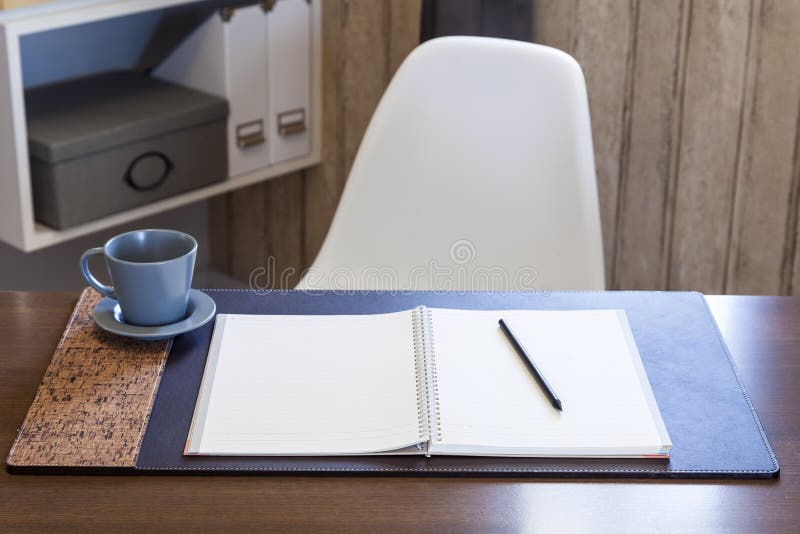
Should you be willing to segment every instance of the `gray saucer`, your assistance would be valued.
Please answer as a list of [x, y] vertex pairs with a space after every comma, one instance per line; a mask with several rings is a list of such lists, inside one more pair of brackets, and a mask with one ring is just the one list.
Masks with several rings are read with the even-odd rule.
[[119, 305], [117, 301], [106, 297], [95, 307], [93, 315], [98, 326], [111, 333], [143, 340], [159, 340], [171, 338], [198, 328], [204, 325], [214, 317], [216, 310], [216, 305], [212, 298], [200, 291], [192, 289], [190, 291], [186, 318], [181, 321], [167, 325], [153, 326], [138, 326], [125, 323]]

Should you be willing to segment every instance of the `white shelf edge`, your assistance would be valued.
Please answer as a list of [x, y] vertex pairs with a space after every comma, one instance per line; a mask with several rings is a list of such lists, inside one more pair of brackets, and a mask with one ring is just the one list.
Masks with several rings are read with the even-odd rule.
[[57, 230], [36, 222], [31, 238], [25, 242], [24, 252], [29, 252], [50, 246], [145, 217], [159, 213], [274, 178], [318, 164], [320, 159], [312, 155], [305, 158], [292, 160], [227, 179], [227, 180], [170, 197], [142, 206], [104, 217], [78, 226], [63, 230]]
[[87, 0], [70, 2], [52, 2], [49, 9], [32, 10], [28, 12], [22, 12], [17, 16], [10, 16], [4, 19], [0, 19], [0, 23], [13, 28], [18, 35], [24, 35], [82, 24], [154, 10], [165, 9], [191, 3], [198, 3], [203, 0]]

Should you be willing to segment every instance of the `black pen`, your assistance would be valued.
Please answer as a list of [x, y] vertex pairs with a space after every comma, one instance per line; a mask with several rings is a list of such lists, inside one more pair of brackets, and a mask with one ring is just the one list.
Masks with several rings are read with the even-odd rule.
[[539, 385], [549, 399], [554, 408], [562, 412], [562, 404], [552, 388], [534, 362], [531, 356], [519, 341], [507, 323], [501, 317], [499, 324], [504, 333]]

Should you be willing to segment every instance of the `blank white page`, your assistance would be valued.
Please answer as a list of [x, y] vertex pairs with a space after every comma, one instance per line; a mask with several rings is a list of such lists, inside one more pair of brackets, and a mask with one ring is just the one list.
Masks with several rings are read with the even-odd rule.
[[[442, 433], [430, 447], [433, 453], [540, 456], [634, 456], [664, 454], [669, 447], [669, 440], [649, 385], [624, 312], [619, 310], [541, 311], [472, 311], [431, 309], [435, 344], [438, 390]], [[499, 327], [499, 318], [506, 320], [550, 383], [563, 404], [563, 413], [554, 408]]]
[[350, 316], [296, 316], [218, 315], [187, 447], [186, 454], [230, 455], [324, 455], [373, 453], [412, 446], [428, 439], [420, 431], [416, 391], [416, 371], [412, 331], [412, 311], [389, 314]]

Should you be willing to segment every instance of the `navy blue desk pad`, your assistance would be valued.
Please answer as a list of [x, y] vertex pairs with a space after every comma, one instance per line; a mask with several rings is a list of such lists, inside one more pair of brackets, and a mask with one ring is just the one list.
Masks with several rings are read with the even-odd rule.
[[512, 476], [594, 478], [694, 478], [737, 479], [776, 478], [780, 468], [761, 424], [743, 386], [703, 296], [699, 293], [659, 292], [552, 292], [476, 293], [432, 292], [269, 292], [208, 290], [222, 313], [283, 314], [369, 314], [404, 310], [418, 305], [470, 309], [624, 309], [673, 444], [670, 459], [594, 459], [390, 456], [304, 457], [212, 457], [182, 456], [202, 376], [213, 324], [176, 338], [168, 359], [135, 468], [140, 472], [277, 474], [423, 475], [428, 476]]

